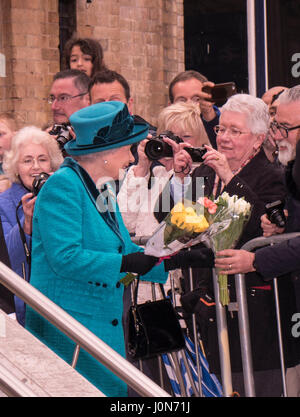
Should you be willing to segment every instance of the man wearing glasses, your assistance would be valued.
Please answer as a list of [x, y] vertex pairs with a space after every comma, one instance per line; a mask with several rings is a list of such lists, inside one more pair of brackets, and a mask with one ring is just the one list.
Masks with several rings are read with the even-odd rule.
[[88, 89], [90, 79], [84, 72], [74, 69], [72, 70], [67, 70], [61, 71], [55, 74], [47, 101], [51, 106], [53, 117], [53, 122], [56, 124], [65, 124], [69, 123], [69, 117], [75, 112], [82, 108], [87, 107], [90, 103]]

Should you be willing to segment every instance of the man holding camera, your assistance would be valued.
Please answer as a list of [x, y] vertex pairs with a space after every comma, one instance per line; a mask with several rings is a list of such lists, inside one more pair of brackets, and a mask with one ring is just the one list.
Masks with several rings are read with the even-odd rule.
[[69, 117], [74, 113], [80, 109], [88, 106], [90, 103], [88, 91], [88, 87], [90, 79], [84, 72], [77, 70], [66, 70], [58, 72], [54, 76], [48, 99], [48, 103], [51, 104], [51, 108], [53, 116], [53, 120], [55, 124], [65, 124], [69, 123]]
[[49, 96], [47, 100], [51, 107], [54, 125], [47, 129], [50, 134], [56, 137], [57, 140], [61, 149], [63, 149], [65, 143], [67, 143], [71, 138], [68, 127], [69, 125], [69, 117], [74, 113], [82, 108], [87, 107], [90, 103], [88, 91], [88, 87], [90, 79], [84, 72], [73, 69], [61, 71], [54, 75], [53, 82], [51, 87]]

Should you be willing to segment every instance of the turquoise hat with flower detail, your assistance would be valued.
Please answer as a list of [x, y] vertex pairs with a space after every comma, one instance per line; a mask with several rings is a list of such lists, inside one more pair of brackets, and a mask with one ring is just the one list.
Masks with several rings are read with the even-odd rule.
[[103, 151], [133, 144], [147, 138], [149, 125], [145, 123], [138, 123], [134, 122], [134, 118], [130, 114], [126, 104], [118, 101], [111, 101], [96, 104], [83, 108], [71, 115], [70, 122], [75, 133], [76, 138], [66, 143], [65, 148], [66, 152], [70, 155], [80, 155]]

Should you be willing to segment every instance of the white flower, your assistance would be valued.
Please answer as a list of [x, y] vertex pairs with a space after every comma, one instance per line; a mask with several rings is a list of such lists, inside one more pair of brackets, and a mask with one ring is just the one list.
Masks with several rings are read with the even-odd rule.
[[217, 200], [218, 202], [221, 197], [224, 201], [228, 202], [228, 201], [230, 197], [228, 193], [227, 192], [223, 192], [218, 198]]
[[246, 216], [250, 211], [250, 209], [251, 205], [247, 202], [243, 199], [245, 198], [241, 198], [237, 200], [235, 204], [235, 212], [238, 214], [242, 214]]

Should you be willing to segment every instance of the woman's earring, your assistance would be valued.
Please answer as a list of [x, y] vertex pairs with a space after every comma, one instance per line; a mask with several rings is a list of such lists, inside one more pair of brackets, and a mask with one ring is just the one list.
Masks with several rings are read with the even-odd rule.
[[107, 164], [109, 162], [106, 160], [104, 160], [104, 164]]

